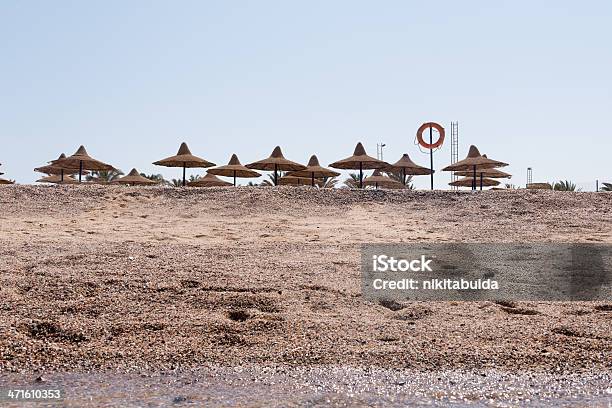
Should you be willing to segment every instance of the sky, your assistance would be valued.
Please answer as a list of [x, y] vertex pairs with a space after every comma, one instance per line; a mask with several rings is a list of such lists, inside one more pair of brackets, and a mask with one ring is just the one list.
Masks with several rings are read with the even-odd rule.
[[[31, 183], [40, 176], [32, 170], [63, 153], [72, 154], [83, 143], [92, 156], [127, 172], [133, 167], [147, 173], [161, 173], [167, 178], [179, 178], [182, 170], [153, 166], [152, 162], [175, 154], [181, 142], [187, 142], [193, 154], [224, 165], [235, 152], [244, 164], [265, 158], [279, 144], [288, 159], [304, 163], [315, 153], [324, 166], [350, 155], [360, 140], [370, 155], [376, 156], [376, 143], [385, 143], [384, 160], [394, 163], [406, 152], [419, 164], [428, 165], [429, 159], [414, 143], [416, 130], [423, 122], [436, 121], [447, 129], [446, 143], [433, 155], [436, 170], [450, 164], [450, 121], [459, 121], [459, 154], [462, 159], [472, 143], [491, 158], [507, 162], [513, 184], [525, 186], [527, 167], [532, 167], [534, 182], [570, 179], [586, 190], [594, 190], [596, 180], [612, 182], [612, 116], [612, 1], [414, 1], [308, 0], [163, 1], [145, 0], [66, 1], [0, 0], [0, 172], [20, 183]], [[439, 171], [435, 177], [436, 188], [446, 188], [451, 175]], [[415, 179], [416, 188], [429, 188], [429, 179], [424, 175]]]

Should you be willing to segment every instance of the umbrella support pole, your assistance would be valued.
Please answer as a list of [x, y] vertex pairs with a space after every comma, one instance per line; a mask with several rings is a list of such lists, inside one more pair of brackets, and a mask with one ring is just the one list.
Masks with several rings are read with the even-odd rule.
[[277, 164], [275, 164], [274, 173], [274, 185], [277, 186], [278, 186], [278, 182], [277, 169]]
[[186, 184], [186, 169], [185, 164], [184, 162], [183, 171], [183, 175], [182, 186], [184, 187]]
[[481, 171], [480, 176], [480, 189], [482, 192], [483, 186], [483, 174]]
[[472, 186], [472, 190], [475, 191], [476, 189], [476, 165], [474, 165], [473, 168]]
[[312, 171], [311, 176], [311, 186], [314, 187], [315, 185], [314, 171], [313, 173]]
[[64, 171], [65, 170], [61, 169], [61, 178], [60, 180], [63, 184], [64, 178]]
[[363, 183], [362, 181], [363, 177], [363, 173], [362, 162], [360, 162], [359, 171], [360, 169], [359, 178], [359, 188], [362, 189], [363, 187]]
[[402, 168], [402, 183], [405, 187], [406, 183], [406, 179], [405, 168]]
[[[433, 150], [434, 149], [430, 148], [430, 166], [431, 172], [430, 176], [431, 190], [434, 190], [434, 175], [433, 154]], [[429, 131], [429, 141], [430, 145], [433, 144], [433, 128], [434, 127], [430, 126]]]
[[235, 188], [236, 186], [236, 170], [234, 170], [233, 175], [233, 184]]
[[[79, 184], [82, 180], [82, 178], [83, 164], [82, 159], [80, 162], [79, 160]], [[63, 180], [63, 169], [62, 171], [62, 182]]]

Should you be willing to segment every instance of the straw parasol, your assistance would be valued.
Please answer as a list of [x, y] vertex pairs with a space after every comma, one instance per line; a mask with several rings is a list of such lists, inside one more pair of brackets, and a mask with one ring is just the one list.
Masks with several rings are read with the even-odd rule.
[[214, 175], [209, 173], [203, 177], [196, 180], [188, 183], [187, 186], [192, 187], [213, 187], [217, 186], [219, 187], [230, 186], [233, 184], [220, 179]]
[[[449, 183], [449, 185], [459, 187], [473, 187], [476, 180], [471, 177], [465, 177], [456, 181]], [[496, 186], [500, 184], [500, 182], [496, 180], [488, 178], [481, 178], [480, 180], [481, 190], [483, 186]]]
[[186, 168], [206, 168], [215, 166], [215, 164], [199, 157], [192, 155], [186, 143], [183, 142], [180, 146], [177, 155], [173, 156], [155, 162], [152, 164], [167, 167], [183, 167], [183, 186], [186, 186]]
[[280, 147], [276, 145], [271, 155], [267, 158], [247, 165], [246, 167], [250, 169], [254, 169], [266, 171], [274, 171], [274, 184], [278, 186], [278, 171], [297, 171], [306, 169], [306, 166], [286, 159], [283, 155]]
[[[49, 175], [59, 175], [61, 180], [64, 174], [75, 174], [79, 172], [78, 166], [73, 169], [64, 168], [60, 166], [52, 164], [66, 158], [66, 156], [63, 152], [59, 157], [59, 158], [53, 161], [49, 162], [50, 164], [40, 167], [34, 169], [34, 171]], [[89, 173], [88, 171], [82, 171], [82, 174], [85, 175]]]
[[83, 170], [104, 171], [108, 171], [115, 170], [113, 166], [110, 165], [97, 160], [89, 156], [84, 146], [81, 145], [74, 155], [59, 159], [52, 162], [52, 165], [69, 171], [72, 169], [77, 169], [79, 176], [79, 181], [80, 183]]
[[307, 166], [305, 170], [294, 171], [287, 174], [287, 176], [296, 177], [309, 177], [311, 182], [311, 186], [315, 187], [315, 178], [319, 178], [336, 177], [340, 175], [340, 173], [334, 171], [320, 166], [318, 159], [316, 155], [312, 155], [309, 161]]
[[112, 184], [140, 185], [150, 185], [157, 184], [157, 182], [146, 178], [140, 175], [140, 173], [134, 168], [127, 174], [129, 175], [111, 181]]
[[491, 159], [485, 156], [482, 156], [478, 150], [474, 145], [470, 145], [468, 154], [466, 158], [442, 169], [444, 171], [471, 171], [474, 184], [471, 189], [475, 190], [476, 186], [477, 170], [488, 169], [507, 166], [509, 164]]
[[207, 170], [207, 173], [220, 176], [233, 177], [233, 185], [236, 186], [236, 177], [245, 178], [256, 178], [261, 176], [261, 174], [242, 165], [238, 158], [236, 154], [232, 154], [231, 158], [227, 165], [218, 167], [211, 169]]
[[279, 185], [289, 185], [302, 186], [313, 185], [310, 177], [304, 177], [294, 176], [286, 175], [288, 176], [281, 177], [279, 180]]
[[[498, 178], [511, 178], [512, 176], [511, 174], [498, 170], [494, 168], [486, 169], [477, 170], [477, 177]], [[455, 175], [467, 177], [473, 177], [473, 171], [459, 171], [454, 173]], [[483, 154], [482, 157], [487, 159], [487, 155]]]
[[400, 159], [395, 163], [390, 166], [389, 169], [394, 169], [401, 170], [402, 178], [402, 182], [405, 186], [406, 182], [405, 180], [407, 175], [429, 175], [433, 173], [431, 169], [418, 165], [412, 161], [407, 153], [404, 153]]
[[76, 184], [79, 182], [71, 176], [69, 175], [48, 175], [50, 176], [43, 177], [37, 180], [35, 182], [42, 183], [65, 184]]
[[356, 146], [353, 155], [345, 159], [330, 164], [330, 167], [341, 169], [352, 169], [361, 171], [359, 174], [360, 188], [363, 188], [363, 170], [374, 169], [382, 169], [390, 166], [389, 164], [383, 161], [379, 160], [367, 155], [363, 146], [360, 141]]
[[466, 158], [444, 168], [443, 171], [468, 171], [473, 170], [474, 165], [478, 169], [488, 169], [507, 166], [509, 164], [498, 161], [490, 159], [486, 156], [482, 156], [477, 148], [473, 145], [471, 145], [468, 154]]
[[14, 184], [14, 182], [12, 181], [1, 178], [0, 179], [0, 184]]
[[380, 170], [376, 169], [371, 176], [364, 178], [363, 184], [367, 186], [375, 186], [376, 190], [380, 187], [393, 188], [399, 188], [397, 189], [405, 188], [404, 184], [398, 181], [394, 180], [389, 177], [382, 174]]
[[[477, 170], [476, 177], [495, 178], [511, 178], [512, 175], [496, 169], [483, 169], [481, 170]], [[455, 175], [463, 177], [473, 177], [473, 171], [461, 171], [459, 172], [455, 172]]]

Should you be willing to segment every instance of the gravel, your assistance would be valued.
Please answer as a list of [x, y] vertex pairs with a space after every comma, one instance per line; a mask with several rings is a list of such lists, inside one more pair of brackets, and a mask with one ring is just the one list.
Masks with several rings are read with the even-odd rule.
[[609, 373], [612, 365], [612, 302], [485, 302], [369, 303], [360, 296], [359, 244], [366, 242], [612, 242], [612, 194], [539, 191], [505, 191], [465, 192], [313, 190], [309, 188], [141, 188], [98, 186], [4, 186], [0, 190], [0, 372], [144, 373], [194, 369], [210, 363], [229, 368], [244, 365], [312, 368], [333, 366], [440, 372], [483, 370], [500, 370], [506, 373]]

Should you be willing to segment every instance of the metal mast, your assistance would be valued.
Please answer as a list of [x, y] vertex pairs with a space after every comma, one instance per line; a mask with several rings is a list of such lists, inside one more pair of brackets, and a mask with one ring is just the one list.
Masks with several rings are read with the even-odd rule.
[[532, 168], [530, 167], [528, 168], [527, 169], [527, 185], [526, 187], [533, 183], [532, 170]]
[[[458, 122], [451, 122], [451, 130], [450, 134], [451, 138], [451, 165], [459, 161], [459, 145], [458, 136], [459, 138]], [[459, 178], [454, 171], [451, 174], [451, 182], [457, 181]], [[452, 189], [456, 190], [459, 188], [454, 186], [453, 185]]]

